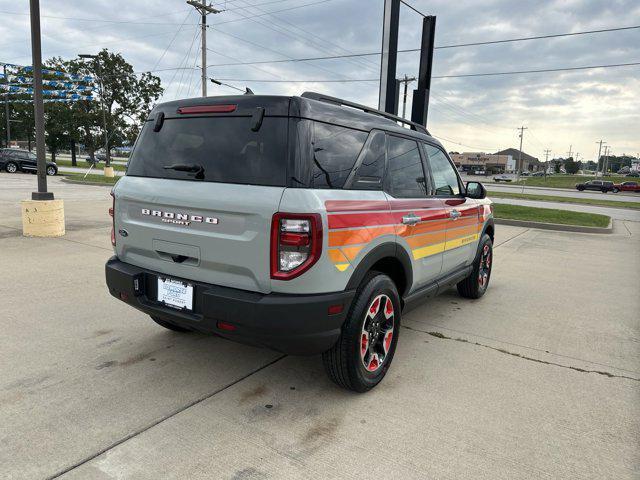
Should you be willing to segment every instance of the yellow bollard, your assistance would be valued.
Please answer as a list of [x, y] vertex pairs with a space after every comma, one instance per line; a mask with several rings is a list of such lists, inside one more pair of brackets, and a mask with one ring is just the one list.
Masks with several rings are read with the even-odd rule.
[[25, 200], [21, 202], [23, 230], [23, 235], [30, 237], [58, 237], [65, 235], [65, 228], [64, 207], [63, 200]]
[[114, 168], [110, 166], [105, 166], [104, 169], [104, 176], [109, 178], [113, 178], [115, 175]]

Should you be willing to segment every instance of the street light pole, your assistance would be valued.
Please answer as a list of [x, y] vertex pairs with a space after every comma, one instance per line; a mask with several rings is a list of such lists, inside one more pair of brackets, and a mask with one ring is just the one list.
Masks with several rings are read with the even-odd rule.
[[53, 192], [47, 192], [46, 161], [45, 142], [44, 119], [44, 110], [42, 86], [41, 34], [40, 31], [40, 15], [39, 0], [30, 0], [30, 15], [33, 71], [34, 83], [33, 87], [34, 91], [34, 103], [36, 144], [38, 191], [32, 193], [32, 200], [54, 200]]

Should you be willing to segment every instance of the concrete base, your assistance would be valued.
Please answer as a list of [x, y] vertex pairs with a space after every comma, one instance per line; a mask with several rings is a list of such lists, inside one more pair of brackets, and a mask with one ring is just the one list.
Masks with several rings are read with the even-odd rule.
[[51, 200], [45, 201], [25, 200], [21, 202], [23, 233], [24, 236], [35, 237], [58, 237], [65, 235], [65, 226], [64, 207], [63, 200]]
[[104, 176], [107, 177], [112, 178], [115, 176], [115, 172], [113, 167], [109, 166], [105, 166], [103, 170], [104, 172]]

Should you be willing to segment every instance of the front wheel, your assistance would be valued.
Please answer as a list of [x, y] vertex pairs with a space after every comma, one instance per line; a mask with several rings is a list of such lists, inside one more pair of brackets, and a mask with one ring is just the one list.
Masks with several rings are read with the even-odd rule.
[[18, 169], [18, 165], [16, 163], [12, 162], [8, 162], [5, 166], [5, 170], [9, 173], [16, 173]]
[[466, 298], [477, 299], [483, 296], [487, 289], [489, 283], [493, 261], [492, 254], [492, 239], [485, 233], [482, 237], [471, 274], [463, 280], [457, 284], [457, 288], [460, 295]]
[[47, 166], [46, 173], [50, 176], [55, 176], [57, 173], [57, 169], [55, 166], [51, 165], [49, 166]]
[[359, 287], [342, 329], [342, 333], [336, 344], [323, 355], [324, 368], [331, 380], [341, 387], [358, 392], [365, 392], [376, 386], [385, 376], [393, 359], [398, 339], [401, 316], [400, 298], [394, 283], [388, 276], [378, 272], [369, 272]]

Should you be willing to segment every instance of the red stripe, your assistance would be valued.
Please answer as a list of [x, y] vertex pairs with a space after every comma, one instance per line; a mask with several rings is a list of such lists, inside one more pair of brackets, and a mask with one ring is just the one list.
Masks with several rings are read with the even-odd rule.
[[389, 203], [392, 210], [404, 209], [425, 208], [429, 209], [436, 208], [443, 208], [443, 204], [442, 199], [430, 198], [428, 199], [419, 199], [415, 200], [411, 199], [407, 199], [391, 200]]
[[341, 214], [333, 214], [328, 216], [328, 225], [330, 229], [341, 228], [348, 228], [385, 225], [401, 224], [403, 216], [413, 213], [420, 218], [420, 221], [428, 221], [449, 218], [449, 213], [445, 209], [427, 209], [407, 211], [403, 211], [367, 213]]

